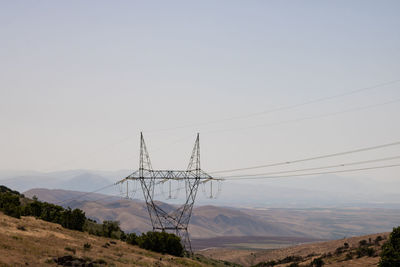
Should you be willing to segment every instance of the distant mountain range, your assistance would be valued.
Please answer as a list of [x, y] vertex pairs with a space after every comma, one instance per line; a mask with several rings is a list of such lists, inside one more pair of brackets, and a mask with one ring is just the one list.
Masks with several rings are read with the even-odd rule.
[[[0, 183], [6, 186], [22, 192], [34, 188], [62, 189], [67, 190], [87, 191], [88, 192], [111, 184], [125, 177], [131, 173], [129, 170], [124, 170], [113, 172], [92, 171], [84, 170], [68, 170], [70, 171], [51, 172], [47, 173], [37, 172], [31, 172], [27, 171], [23, 172], [0, 171]], [[103, 191], [101, 193], [109, 193], [114, 191]]]
[[[204, 206], [195, 206], [189, 228], [191, 236], [195, 238], [211, 238], [219, 236], [273, 236], [304, 237], [320, 239], [336, 239], [351, 236], [355, 236], [373, 233], [389, 231], [400, 222], [400, 212], [396, 209], [348, 208], [344, 209], [330, 208], [304, 209], [293, 208], [289, 209], [265, 209], [221, 207], [206, 205]], [[33, 189], [23, 193], [28, 197], [37, 196], [40, 200], [74, 208], [79, 208], [85, 211], [87, 216], [98, 221], [109, 220], [116, 220], [120, 221], [122, 229], [129, 232], [143, 232], [152, 230], [144, 201], [123, 199], [116, 197], [99, 194], [89, 194], [81, 192], [63, 190]], [[173, 209], [172, 205], [165, 203], [159, 203], [166, 209]]]
[[[222, 190], [218, 199], [208, 199], [205, 195], [207, 195], [207, 187], [204, 195], [202, 186], [198, 192], [197, 204], [209, 205], [243, 207], [298, 208], [335, 207], [361, 207], [400, 208], [400, 196], [397, 192], [397, 188], [400, 188], [400, 180], [386, 180], [382, 178], [352, 177], [344, 177], [333, 175], [288, 178], [282, 179], [271, 179], [259, 181], [222, 181]], [[16, 190], [23, 192], [35, 188], [60, 189], [86, 192], [90, 192], [114, 183], [130, 174], [133, 170], [124, 170], [111, 172], [83, 170], [67, 170], [69, 171], [51, 172], [47, 173], [28, 171], [0, 171], [0, 183]], [[118, 194], [117, 186], [100, 191], [104, 194]], [[161, 196], [159, 200], [164, 200]]]
[[[37, 196], [40, 200], [52, 203], [56, 203], [73, 208], [79, 208], [85, 211], [87, 216], [100, 222], [106, 220], [116, 220], [120, 221], [122, 229], [129, 232], [144, 232], [152, 230], [145, 203], [141, 201], [111, 198], [103, 199], [108, 196], [98, 194], [90, 196], [80, 192], [61, 190], [33, 189], [23, 193], [28, 197]], [[205, 238], [219, 236], [234, 236], [253, 235], [256, 233], [260, 235], [302, 236], [306, 236], [303, 233], [290, 230], [289, 227], [280, 225], [256, 218], [236, 209], [210, 206], [201, 206], [194, 209], [190, 227], [190, 232], [193, 237], [200, 237]], [[166, 203], [160, 203], [166, 211], [175, 208]], [[98, 201], [91, 201], [90, 197], [101, 199]], [[77, 200], [71, 200], [80, 196], [83, 196]], [[61, 204], [60, 201], [66, 201]]]

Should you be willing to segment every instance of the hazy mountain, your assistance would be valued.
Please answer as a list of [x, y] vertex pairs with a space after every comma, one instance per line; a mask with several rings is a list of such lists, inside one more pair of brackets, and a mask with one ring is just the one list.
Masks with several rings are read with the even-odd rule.
[[[309, 237], [324, 239], [333, 239], [379, 232], [390, 231], [400, 220], [399, 209], [346, 208], [348, 209], [328, 208], [306, 209], [281, 209], [277, 208], [271, 209], [257, 209], [208, 206], [195, 206], [189, 229], [192, 237], [203, 238], [209, 238], [219, 236], [286, 236]], [[129, 200], [98, 194], [88, 194], [81, 192], [77, 192], [61, 190], [33, 189], [24, 193], [29, 197], [36, 195], [42, 200], [53, 203], [57, 203], [74, 208], [79, 208], [85, 211], [88, 217], [101, 221], [106, 220], [117, 220], [121, 222], [121, 227], [127, 231], [144, 232], [152, 229], [144, 202], [137, 200]], [[175, 208], [171, 204], [161, 203], [166, 210]], [[58, 202], [68, 200], [62, 203]]]
[[[34, 172], [15, 172], [9, 171], [0, 173], [0, 184], [1, 184], [19, 191], [26, 191], [33, 188], [64, 189], [69, 190], [89, 191], [93, 191], [102, 187], [112, 184], [128, 175], [130, 171], [125, 170], [113, 172], [91, 171], [83, 170], [67, 170], [69, 171], [50, 172], [46, 173]], [[109, 193], [112, 191], [103, 191], [103, 193]]]
[[[146, 206], [144, 202], [121, 199], [117, 200], [104, 199], [104, 197], [98, 201], [90, 201], [87, 195], [80, 192], [81, 198], [60, 203], [58, 202], [79, 197], [79, 192], [73, 192], [62, 190], [33, 189], [23, 193], [28, 197], [35, 195], [41, 200], [52, 203], [57, 203], [74, 208], [79, 208], [85, 211], [87, 216], [100, 222], [106, 220], [117, 220], [121, 222], [122, 229], [131, 232], [144, 232], [152, 229], [149, 219]], [[263, 221], [248, 215], [239, 210], [228, 208], [208, 206], [203, 206], [194, 208], [190, 229], [191, 235], [195, 237], [210, 237], [226, 235], [272, 235], [295, 236], [305, 236], [300, 232], [292, 231], [287, 227], [276, 224], [272, 224], [265, 220]], [[163, 209], [167, 211], [176, 208], [166, 203], [160, 203]]]
[[307, 177], [292, 179], [268, 180], [262, 181], [256, 183], [251, 181], [227, 181], [222, 183], [222, 188], [220, 196], [217, 200], [209, 200], [202, 198], [199, 203], [208, 204], [217, 203], [220, 205], [231, 205], [244, 207], [248, 206], [269, 207], [299, 207], [304, 208], [308, 207], [361, 206], [377, 207], [400, 208], [400, 195], [393, 191], [400, 187], [400, 181], [377, 181], [373, 179], [349, 178], [332, 175], [328, 176]]
[[[396, 191], [400, 186], [400, 181], [361, 177], [345, 177], [333, 175], [325, 175], [323, 176], [287, 178], [288, 179], [274, 179], [251, 181], [224, 181], [221, 185], [221, 191], [217, 199], [209, 199], [205, 196], [210, 195], [209, 187], [200, 186], [197, 200], [197, 204], [206, 205], [253, 207], [294, 207], [298, 208], [321, 207], [345, 207], [349, 206], [366, 207], [373, 207], [400, 208], [400, 196]], [[0, 172], [0, 183], [19, 191], [26, 191], [33, 188], [41, 188], [83, 191], [90, 192], [114, 183], [130, 174], [132, 170], [109, 171], [68, 170], [66, 171], [42, 173], [25, 171], [21, 172], [4, 171]], [[118, 187], [103, 190], [101, 193], [112, 194], [119, 194]], [[217, 186], [215, 184], [213, 195], [218, 195], [216, 191]], [[159, 200], [163, 201], [164, 197], [160, 196]], [[138, 196], [142, 195], [139, 189]]]

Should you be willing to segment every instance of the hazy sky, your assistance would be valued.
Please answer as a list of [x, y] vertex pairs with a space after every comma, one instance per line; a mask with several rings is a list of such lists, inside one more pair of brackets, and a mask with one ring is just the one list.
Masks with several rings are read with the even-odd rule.
[[[400, 79], [400, 1], [338, 1], [0, 1], [0, 169], [49, 171], [80, 168], [109, 170], [138, 168], [139, 132], [143, 130], [154, 168], [186, 168], [197, 131], [201, 136], [202, 167], [210, 171], [288, 160], [392, 142], [400, 140], [400, 102], [390, 102], [400, 98], [400, 82], [329, 100], [255, 116], [246, 115], [302, 103]], [[302, 165], [292, 168], [400, 155], [399, 146], [390, 149]], [[368, 175], [396, 178], [399, 169], [399, 168], [364, 173]], [[238, 116], [243, 118], [213, 123], [209, 122]]]

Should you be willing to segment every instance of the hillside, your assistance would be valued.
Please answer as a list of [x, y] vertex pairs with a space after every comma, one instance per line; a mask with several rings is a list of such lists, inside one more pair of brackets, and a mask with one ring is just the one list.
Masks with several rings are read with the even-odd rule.
[[[74, 263], [79, 265], [72, 266], [178, 266], [227, 266], [223, 263], [200, 257], [195, 260], [159, 254], [133, 246], [117, 240], [90, 235], [84, 232], [75, 231], [66, 229], [57, 224], [47, 222], [31, 217], [22, 217], [18, 219], [7, 216], [0, 212], [0, 266], [21, 266], [25, 265], [36, 266], [56, 266], [57, 264], [67, 266]], [[90, 248], [83, 248], [86, 243], [90, 244]]]
[[[117, 220], [121, 222], [121, 228], [126, 231], [131, 232], [145, 232], [151, 230], [151, 227], [146, 206], [144, 202], [140, 201], [112, 198], [103, 199], [108, 196], [98, 194], [82, 195], [85, 193], [65, 190], [34, 189], [23, 193], [29, 197], [36, 195], [40, 200], [53, 203], [70, 199], [83, 195], [83, 197], [73, 201], [66, 201], [61, 205], [84, 210], [87, 216], [98, 221], [111, 220]], [[190, 233], [193, 238], [211, 238], [217, 236], [243, 236], [252, 235], [267, 236], [271, 235], [290, 236], [307, 236], [300, 232], [292, 231], [289, 226], [272, 223], [267, 220], [259, 219], [254, 216], [250, 216], [240, 210], [226, 207], [204, 206], [194, 208], [190, 226]], [[171, 209], [174, 207], [166, 203], [162, 203], [165, 210]], [[101, 199], [98, 201], [91, 201], [91, 199]]]
[[[243, 250], [221, 249], [208, 249], [197, 252], [203, 255], [214, 259], [230, 261], [245, 266], [252, 266], [258, 264], [260, 266], [288, 266], [297, 256], [300, 267], [310, 263], [313, 259], [322, 258], [326, 266], [338, 267], [343, 266], [356, 266], [361, 267], [376, 266], [379, 260], [378, 256], [382, 245], [386, 240], [389, 233], [381, 233], [330, 241], [298, 245], [280, 249], [270, 250]], [[266, 264], [262, 265], [262, 263], [272, 262], [270, 261], [281, 262], [287, 261], [283, 264], [271, 265]], [[361, 254], [359, 258], [357, 252], [362, 249], [362, 253], [368, 253], [368, 249], [370, 249], [371, 256]], [[364, 242], [368, 243], [360, 248], [360, 241]], [[378, 236], [382, 237], [383, 240], [376, 242]], [[349, 244], [347, 249], [345, 243]]]
[[[398, 209], [345, 208], [291, 209], [272, 209], [236, 208], [206, 205], [208, 206], [195, 206], [189, 228], [192, 237], [196, 239], [203, 238], [250, 236], [279, 237], [296, 237], [309, 238], [321, 240], [338, 239], [351, 236], [359, 236], [368, 234], [388, 231], [400, 221], [400, 214]], [[84, 210], [88, 216], [98, 221], [109, 220], [119, 220], [124, 231], [146, 232], [151, 229], [147, 210], [143, 201], [135, 200], [127, 200], [100, 194], [86, 194], [82, 192], [62, 190], [34, 189], [24, 193], [31, 198], [34, 194], [44, 201], [55, 203], [73, 198], [77, 200], [66, 201], [61, 205]], [[212, 246], [218, 245], [216, 243], [208, 242]], [[287, 245], [297, 244], [292, 242]], [[206, 243], [201, 241], [202, 245]]]

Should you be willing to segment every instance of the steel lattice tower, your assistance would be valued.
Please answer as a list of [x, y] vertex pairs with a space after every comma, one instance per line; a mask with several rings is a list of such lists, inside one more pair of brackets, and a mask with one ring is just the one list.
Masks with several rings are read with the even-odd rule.
[[[190, 160], [186, 170], [154, 170], [152, 166], [142, 133], [140, 134], [140, 156], [139, 169], [116, 184], [121, 184], [130, 180], [139, 181], [141, 186], [149, 215], [152, 225], [154, 231], [161, 231], [172, 232], [179, 236], [185, 249], [192, 252], [188, 231], [188, 227], [196, 197], [199, 185], [203, 183], [215, 181], [219, 181], [222, 179], [216, 179], [212, 177], [205, 172], [201, 170], [200, 161], [200, 152], [199, 133], [197, 136]], [[154, 200], [154, 190], [156, 185], [170, 180], [181, 181], [185, 182], [186, 197], [184, 203], [174, 210], [168, 212], [161, 208]]]

